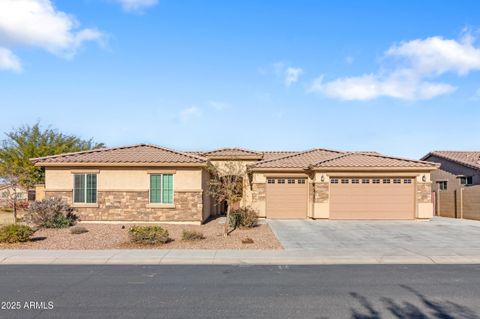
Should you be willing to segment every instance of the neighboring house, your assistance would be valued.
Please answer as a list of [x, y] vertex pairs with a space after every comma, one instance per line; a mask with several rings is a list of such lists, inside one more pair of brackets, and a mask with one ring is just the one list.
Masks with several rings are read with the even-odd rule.
[[75, 207], [82, 220], [111, 221], [192, 221], [202, 222], [224, 209], [220, 206], [216, 206], [210, 196], [208, 190], [210, 176], [207, 169], [208, 164], [219, 165], [224, 161], [241, 161], [249, 170], [243, 181], [244, 189], [241, 205], [249, 205], [258, 210], [260, 217], [272, 218], [375, 219], [399, 219], [432, 218], [432, 210], [430, 172], [436, 170], [436, 164], [381, 155], [373, 152], [347, 152], [319, 149], [297, 152], [260, 152], [235, 148], [228, 148], [205, 152], [181, 152], [153, 145], [140, 144], [131, 146], [94, 150], [32, 159], [36, 166], [45, 167], [45, 196], [63, 198]]
[[433, 183], [432, 187], [433, 191], [442, 190], [455, 190], [465, 186], [480, 185], [480, 151], [432, 151], [423, 157], [422, 160], [433, 162], [440, 164], [439, 169], [431, 173], [431, 177]]
[[20, 187], [15, 188], [11, 185], [0, 185], [0, 207], [6, 207], [10, 206], [15, 192], [16, 190], [17, 201], [24, 201], [28, 199], [28, 192], [24, 189]]

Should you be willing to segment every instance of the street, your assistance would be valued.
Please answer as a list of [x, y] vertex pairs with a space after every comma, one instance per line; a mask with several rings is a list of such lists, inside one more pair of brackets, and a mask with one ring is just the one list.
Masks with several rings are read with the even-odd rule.
[[146, 266], [42, 266], [0, 266], [0, 299], [2, 308], [17, 308], [0, 310], [0, 318], [480, 318], [480, 265], [341, 265], [319, 266]]

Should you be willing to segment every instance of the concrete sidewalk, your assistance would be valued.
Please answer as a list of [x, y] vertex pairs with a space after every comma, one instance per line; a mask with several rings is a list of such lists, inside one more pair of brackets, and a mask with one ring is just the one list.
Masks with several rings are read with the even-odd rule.
[[15, 264], [102, 264], [109, 265], [116, 264], [120, 265], [183, 264], [245, 264], [268, 265], [307, 265], [350, 264], [480, 264], [480, 255], [455, 255], [435, 256], [413, 255], [385, 255], [369, 256], [360, 254], [347, 256], [336, 255], [326, 256], [314, 251], [304, 250], [289, 251], [241, 250], [0, 250], [0, 265]]

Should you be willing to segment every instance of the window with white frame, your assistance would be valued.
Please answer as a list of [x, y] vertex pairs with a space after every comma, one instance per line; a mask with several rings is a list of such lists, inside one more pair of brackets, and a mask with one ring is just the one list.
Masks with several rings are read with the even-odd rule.
[[97, 203], [97, 174], [74, 174], [74, 203]]
[[333, 178], [329, 181], [331, 181], [331, 184], [338, 184], [338, 180], [339, 181], [337, 178]]
[[305, 184], [305, 181], [307, 180], [303, 179], [298, 179], [297, 182], [299, 184]]
[[267, 178], [267, 183], [270, 184], [275, 184], [275, 179], [271, 178], [269, 178], [268, 180]]
[[150, 203], [167, 204], [173, 204], [173, 174], [150, 174]]

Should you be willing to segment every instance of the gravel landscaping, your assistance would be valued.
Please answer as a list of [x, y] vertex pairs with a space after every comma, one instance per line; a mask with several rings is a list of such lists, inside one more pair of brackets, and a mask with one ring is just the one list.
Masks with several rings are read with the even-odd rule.
[[[161, 245], [147, 246], [130, 243], [128, 239], [128, 230], [133, 224], [92, 224], [81, 223], [77, 224], [89, 229], [87, 233], [77, 234], [71, 234], [69, 229], [39, 229], [33, 236], [31, 241], [26, 243], [10, 244], [0, 244], [0, 249], [143, 249], [260, 249], [283, 249], [281, 245], [267, 224], [261, 224], [256, 227], [249, 229], [237, 229], [230, 233], [229, 237], [223, 237], [223, 225], [219, 223], [220, 218], [201, 225], [165, 224], [160, 224], [160, 226], [168, 230], [170, 236], [173, 240], [167, 244]], [[183, 229], [193, 230], [202, 232], [206, 239], [195, 241], [183, 241], [181, 237]], [[246, 238], [251, 238], [254, 243], [241, 243], [250, 241]]]

